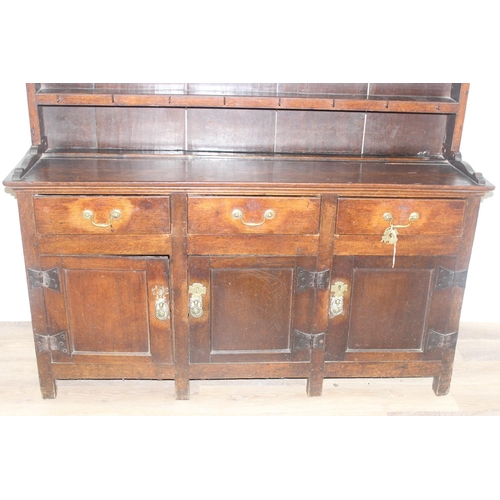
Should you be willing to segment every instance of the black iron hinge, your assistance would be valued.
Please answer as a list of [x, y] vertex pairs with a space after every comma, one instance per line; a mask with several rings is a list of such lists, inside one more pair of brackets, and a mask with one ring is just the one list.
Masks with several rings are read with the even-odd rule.
[[323, 332], [319, 333], [305, 333], [295, 329], [294, 350], [309, 349], [324, 349], [324, 338], [325, 334]]
[[48, 288], [53, 290], [60, 291], [59, 268], [53, 268], [46, 271], [40, 271], [32, 269], [27, 269], [28, 275], [29, 285], [29, 289], [33, 289], [39, 287]]
[[449, 348], [454, 349], [457, 343], [458, 336], [458, 332], [442, 333], [429, 329], [427, 348], [428, 350], [441, 349]]
[[329, 270], [318, 272], [312, 272], [302, 268], [298, 266], [297, 271], [297, 288], [298, 292], [300, 292], [310, 288], [327, 289], [329, 288], [330, 274]]
[[40, 353], [50, 351], [59, 351], [65, 353], [69, 353], [68, 334], [65, 331], [52, 335], [45, 335], [35, 334], [35, 341], [37, 352]]
[[445, 288], [454, 286], [458, 286], [462, 288], [466, 288], [465, 287], [467, 276], [467, 270], [461, 271], [451, 271], [440, 266], [438, 266], [438, 274], [435, 289], [437, 290]]

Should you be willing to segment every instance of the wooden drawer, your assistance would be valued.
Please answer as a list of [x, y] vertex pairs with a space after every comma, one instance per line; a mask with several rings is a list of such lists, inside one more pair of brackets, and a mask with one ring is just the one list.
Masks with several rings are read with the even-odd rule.
[[319, 230], [320, 198], [282, 197], [200, 197], [194, 196], [189, 198], [188, 207], [188, 233], [193, 234], [215, 235], [226, 234], [293, 234], [297, 235], [318, 234]]
[[[386, 214], [391, 214], [393, 226], [408, 226], [398, 228], [397, 253], [401, 255], [438, 255], [453, 254], [458, 251], [462, 231], [465, 208], [465, 200], [422, 199], [358, 198], [341, 198], [338, 202], [338, 208], [336, 226], [336, 253], [342, 255], [354, 254], [363, 255], [388, 255], [393, 253], [393, 245], [381, 242], [385, 230], [389, 227], [391, 222]], [[410, 216], [414, 213], [418, 214], [418, 218], [410, 222]]]
[[[105, 234], [162, 234], [170, 232], [170, 198], [163, 196], [129, 196], [125, 197], [111, 196], [35, 196], [34, 201], [37, 230], [38, 234]], [[117, 218], [110, 217], [113, 211], [120, 211]], [[87, 218], [83, 217], [86, 212]]]

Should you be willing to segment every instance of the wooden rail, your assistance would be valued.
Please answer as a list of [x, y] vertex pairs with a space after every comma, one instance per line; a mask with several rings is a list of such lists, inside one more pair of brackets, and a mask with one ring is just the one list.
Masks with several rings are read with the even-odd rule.
[[183, 93], [175, 94], [146, 94], [114, 93], [91, 90], [87, 91], [66, 92], [40, 90], [34, 97], [36, 105], [107, 106], [176, 107], [252, 108], [261, 109], [292, 109], [342, 111], [427, 113], [438, 114], [458, 114], [460, 107], [459, 103], [450, 98], [410, 98], [403, 96], [388, 99], [384, 96], [341, 96], [337, 97], [323, 96], [261, 95], [208, 95]]

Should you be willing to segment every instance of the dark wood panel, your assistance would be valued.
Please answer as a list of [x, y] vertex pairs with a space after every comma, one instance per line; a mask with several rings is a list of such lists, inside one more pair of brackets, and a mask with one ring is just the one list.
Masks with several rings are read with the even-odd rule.
[[[57, 266], [60, 270], [61, 292], [52, 292], [51, 307], [49, 313], [50, 322], [55, 325], [57, 331], [68, 331], [71, 348], [71, 361], [75, 362], [104, 364], [141, 363], [140, 357], [164, 363], [172, 363], [172, 333], [169, 319], [163, 320], [156, 317], [156, 302], [155, 287], [164, 287], [167, 305], [170, 310], [169, 260], [165, 258], [89, 257], [49, 257], [43, 257], [43, 267]], [[54, 361], [68, 361], [59, 353], [53, 353]]]
[[262, 269], [226, 270], [222, 269], [212, 270], [211, 277], [212, 299], [212, 351], [237, 351], [290, 350], [290, 336], [293, 299], [292, 290], [292, 281], [293, 273], [291, 269]]
[[65, 275], [70, 329], [75, 351], [110, 353], [128, 352], [149, 353], [149, 346], [148, 306], [146, 300], [147, 288], [147, 280], [145, 271], [102, 270], [81, 270], [65, 269]]
[[384, 349], [388, 350], [401, 349], [421, 349], [427, 314], [427, 304], [432, 270], [392, 269], [355, 269], [353, 275], [350, 311], [350, 324], [347, 349]]
[[61, 148], [97, 148], [96, 124], [95, 109], [90, 107], [74, 106], [76, 107], [67, 106], [63, 107], [53, 106], [43, 107], [42, 113], [45, 132], [47, 139], [48, 147], [56, 149]]
[[94, 83], [94, 89], [101, 91], [106, 90], [115, 92], [138, 93], [165, 94], [173, 92], [184, 92], [186, 85], [185, 83]]
[[100, 107], [95, 110], [97, 129], [97, 143], [99, 148], [108, 149], [148, 150], [152, 151], [179, 150], [184, 149], [185, 139], [185, 115], [184, 110], [175, 108], [137, 108], [115, 107]]
[[274, 148], [275, 124], [275, 112], [266, 110], [218, 109], [187, 109], [187, 149], [195, 151], [268, 152], [273, 152]]
[[104, 91], [140, 93], [163, 93], [184, 91], [187, 84], [183, 83], [100, 83], [40, 83], [40, 92], [55, 91], [63, 93], [67, 93], [76, 90], [94, 91], [96, 93]]
[[367, 155], [419, 155], [425, 157], [441, 155], [446, 134], [446, 115], [414, 114], [376, 113], [368, 113], [367, 117], [363, 152]]
[[186, 83], [186, 90], [188, 93], [211, 94], [237, 94], [260, 93], [276, 93], [278, 83]]
[[252, 362], [302, 362], [310, 357], [310, 349], [296, 349], [294, 345], [295, 329], [309, 333], [313, 321], [315, 290], [306, 290], [297, 294], [295, 285], [297, 265], [306, 269], [314, 269], [315, 257], [281, 258], [264, 256], [246, 257], [206, 257], [194, 256], [189, 258], [189, 284], [199, 283], [207, 288], [202, 297], [203, 314], [199, 317], [189, 317], [190, 339], [190, 360], [195, 363]]
[[416, 96], [439, 97], [450, 97], [451, 93], [451, 83], [370, 83], [370, 95], [399, 96]]
[[53, 89], [71, 91], [75, 89], [87, 89], [87, 90], [95, 88], [96, 84], [92, 83], [40, 83], [40, 91], [47, 90], [55, 90]]
[[276, 151], [286, 153], [318, 153], [361, 154], [364, 120], [364, 113], [347, 113], [343, 112], [331, 113], [319, 111], [278, 111], [277, 116], [276, 145]]
[[279, 83], [278, 86], [279, 92], [288, 93], [311, 94], [339, 94], [362, 95], [366, 95], [367, 93], [368, 83]]

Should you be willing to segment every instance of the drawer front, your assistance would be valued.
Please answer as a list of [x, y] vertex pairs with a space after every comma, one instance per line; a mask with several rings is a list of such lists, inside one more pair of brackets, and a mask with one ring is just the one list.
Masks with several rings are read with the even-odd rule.
[[454, 255], [458, 250], [462, 233], [465, 205], [465, 200], [411, 199], [396, 199], [382, 198], [378, 199], [348, 198], [339, 199], [335, 234], [336, 238], [335, 253], [342, 255], [388, 255], [393, 253], [394, 246], [381, 241], [387, 228], [393, 225], [397, 231], [397, 254], [402, 255]]
[[438, 235], [461, 236], [465, 206], [464, 200], [409, 199], [372, 199], [344, 198], [339, 199], [336, 234], [374, 234], [382, 236], [390, 222], [383, 215], [387, 213], [392, 215], [394, 225], [405, 225], [409, 223], [409, 218], [412, 213], [418, 213], [418, 219], [405, 228], [400, 229], [401, 234], [414, 235]]
[[118, 234], [162, 234], [170, 232], [170, 198], [163, 196], [129, 196], [125, 197], [107, 196], [36, 196], [34, 201], [37, 230], [38, 234]]
[[193, 234], [215, 235], [226, 234], [319, 234], [320, 198], [303, 198], [295, 197], [291, 198], [271, 197], [200, 197], [194, 196], [189, 198], [188, 207], [188, 233]]

